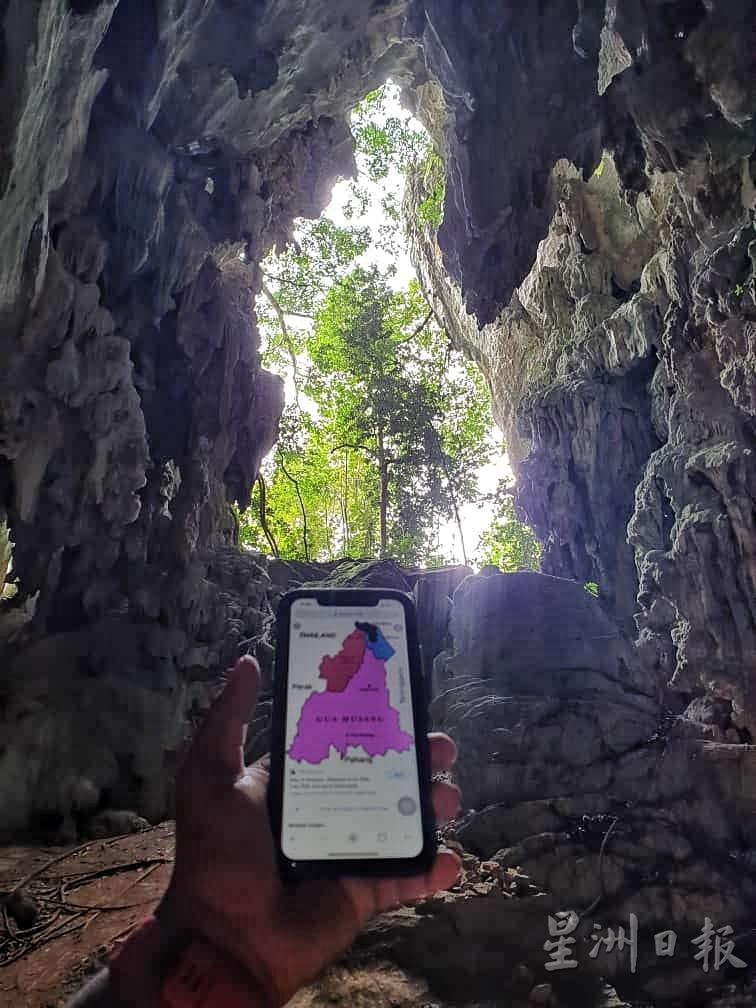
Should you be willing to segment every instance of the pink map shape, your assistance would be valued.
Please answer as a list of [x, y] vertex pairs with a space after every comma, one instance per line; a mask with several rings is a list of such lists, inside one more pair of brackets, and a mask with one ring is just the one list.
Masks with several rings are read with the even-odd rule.
[[366, 649], [361, 665], [342, 692], [325, 691], [311, 694], [302, 707], [295, 737], [289, 751], [291, 759], [317, 764], [327, 758], [332, 745], [344, 757], [349, 746], [360, 747], [370, 756], [384, 755], [389, 751], [403, 752], [410, 748], [414, 737], [400, 729], [398, 712], [390, 706], [384, 662], [376, 658], [371, 650]]

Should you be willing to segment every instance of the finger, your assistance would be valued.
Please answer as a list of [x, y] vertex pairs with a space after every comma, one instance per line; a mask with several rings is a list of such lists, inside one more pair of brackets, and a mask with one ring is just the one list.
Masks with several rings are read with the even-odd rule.
[[432, 802], [437, 823], [444, 823], [455, 818], [458, 814], [461, 806], [461, 791], [456, 785], [446, 782], [433, 782], [432, 789]]
[[442, 847], [437, 854], [431, 870], [422, 877], [405, 880], [402, 889], [402, 896], [405, 901], [416, 900], [450, 888], [457, 882], [460, 876], [462, 865], [460, 857], [454, 852]]
[[451, 887], [458, 880], [461, 868], [460, 858], [452, 851], [442, 848], [438, 852], [431, 870], [424, 875], [403, 879], [387, 880], [379, 885], [376, 895], [376, 911], [380, 912], [395, 906], [414, 901]]
[[189, 758], [191, 762], [198, 761], [206, 766], [210, 765], [227, 772], [236, 778], [244, 769], [243, 750], [246, 728], [255, 707], [260, 677], [258, 662], [249, 655], [238, 660], [231, 674], [228, 684], [209, 710], [204, 723], [191, 749]]
[[287, 929], [299, 929], [311, 943], [313, 934], [321, 930], [326, 942], [332, 947], [334, 956], [350, 944], [360, 929], [375, 915], [408, 902], [414, 901], [454, 885], [461, 872], [461, 860], [455, 853], [443, 848], [437, 854], [432, 867], [428, 873], [410, 879], [394, 878], [371, 880], [360, 878], [345, 878], [338, 884], [313, 888], [303, 885], [287, 892]]
[[455, 743], [448, 735], [441, 733], [429, 733], [431, 773], [439, 773], [449, 770], [456, 760], [457, 756], [457, 748]]
[[387, 878], [374, 880], [350, 877], [341, 880], [341, 888], [347, 894], [353, 929], [355, 933], [376, 915], [390, 908], [400, 906], [404, 901], [400, 886], [405, 880], [397, 878]]
[[379, 913], [390, 908], [399, 907], [404, 901], [401, 890], [403, 880], [399, 878], [388, 878], [376, 880], [372, 885], [374, 890], [373, 897], [374, 912]]

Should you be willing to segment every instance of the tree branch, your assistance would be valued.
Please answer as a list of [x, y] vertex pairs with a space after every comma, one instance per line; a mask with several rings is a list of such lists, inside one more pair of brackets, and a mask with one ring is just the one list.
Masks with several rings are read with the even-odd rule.
[[264, 278], [264, 282], [269, 281], [297, 288], [297, 289], [301, 290], [303, 289], [302, 285], [290, 279], [272, 274], [263, 274]]
[[399, 346], [411, 342], [421, 334], [435, 316], [435, 312], [431, 309], [425, 318], [415, 329], [412, 333], [397, 342], [394, 346]]
[[413, 334], [413, 337], [417, 337], [427, 326], [433, 318], [436, 312], [431, 307], [426, 317], [423, 321], [417, 328]]
[[377, 451], [369, 446], [365, 445], [350, 443], [345, 443], [334, 447], [331, 451], [334, 453], [341, 450], [348, 449], [363, 451], [374, 456], [377, 456]]
[[266, 500], [267, 490], [265, 481], [262, 473], [258, 473], [257, 480], [260, 493], [259, 502], [259, 517], [264, 533], [273, 552], [274, 557], [279, 558], [280, 554], [278, 546], [267, 521]]
[[283, 454], [279, 449], [278, 454], [278, 462], [284, 475], [293, 484], [297, 496], [303, 521], [303, 540], [305, 559], [307, 563], [310, 559], [309, 555], [308, 534], [307, 515], [299, 484], [287, 469], [283, 459]]
[[311, 314], [302, 312], [292, 311], [284, 308], [283, 313], [286, 316], [311, 320], [314, 320], [315, 316]]
[[[311, 269], [311, 277], [313, 275], [322, 281], [327, 280], [336, 281], [340, 278], [337, 270], [329, 270], [319, 269], [314, 264]], [[295, 280], [269, 273], [265, 275], [266, 279], [300, 290], [306, 289], [305, 285]]]
[[[344, 449], [361, 450], [371, 455], [375, 458], [378, 458], [378, 451], [366, 445], [347, 443], [336, 446], [331, 450], [332, 454]], [[388, 454], [384, 457], [387, 464], [393, 465], [399, 461], [398, 457]]]
[[289, 352], [293, 370], [293, 381], [295, 392], [295, 398], [297, 406], [299, 406], [299, 373], [297, 359], [295, 349], [289, 333], [284, 313], [278, 301], [271, 291], [263, 277], [262, 284], [262, 292], [271, 304], [277, 316], [282, 333], [284, 341]]

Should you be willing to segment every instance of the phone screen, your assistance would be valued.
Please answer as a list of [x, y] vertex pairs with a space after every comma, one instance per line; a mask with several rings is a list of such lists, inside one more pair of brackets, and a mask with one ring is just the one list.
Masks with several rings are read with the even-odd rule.
[[291, 603], [281, 846], [285, 856], [293, 862], [356, 859], [416, 858], [424, 849], [419, 774], [415, 748], [413, 705], [404, 608], [399, 600], [383, 599], [371, 607], [324, 605], [313, 599], [299, 599]]

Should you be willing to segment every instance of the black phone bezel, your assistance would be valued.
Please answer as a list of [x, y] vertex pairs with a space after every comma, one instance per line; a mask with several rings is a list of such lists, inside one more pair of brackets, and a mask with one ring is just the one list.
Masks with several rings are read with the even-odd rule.
[[[432, 804], [430, 756], [427, 735], [428, 729], [427, 700], [422, 667], [414, 602], [406, 593], [393, 589], [327, 589], [314, 587], [292, 591], [281, 598], [277, 612], [277, 637], [273, 695], [270, 773], [268, 796], [270, 818], [280, 873], [287, 879], [305, 879], [347, 877], [407, 877], [425, 873], [431, 868], [437, 849], [436, 826]], [[414, 718], [415, 746], [418, 768], [423, 840], [423, 850], [415, 858], [398, 858], [292, 861], [283, 853], [281, 841], [286, 729], [287, 684], [289, 661], [290, 609], [297, 599], [316, 599], [321, 605], [375, 607], [381, 599], [392, 599], [400, 602], [404, 608], [409, 666], [409, 676]]]

